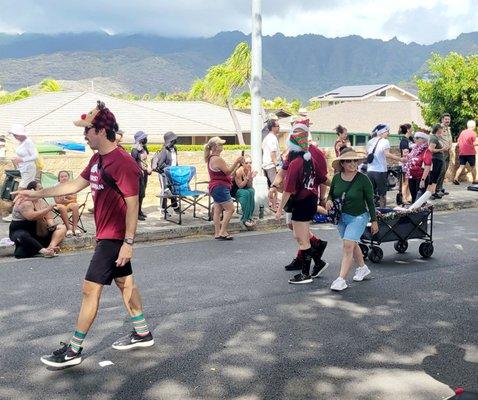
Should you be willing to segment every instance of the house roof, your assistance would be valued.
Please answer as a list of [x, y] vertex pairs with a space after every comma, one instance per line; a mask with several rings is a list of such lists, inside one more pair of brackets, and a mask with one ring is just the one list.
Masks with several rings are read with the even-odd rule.
[[384, 90], [394, 88], [409, 96], [411, 100], [417, 100], [417, 97], [411, 93], [393, 84], [376, 84], [374, 85], [366, 85], [344, 86], [335, 89], [322, 94], [311, 99], [316, 101], [318, 100], [327, 101], [340, 100], [344, 101], [363, 100], [376, 95]]
[[[95, 106], [97, 100], [102, 100], [115, 115], [121, 129], [126, 132], [125, 141], [130, 143], [135, 132], [142, 130], [148, 133], [150, 142], [162, 142], [162, 135], [168, 131], [173, 131], [179, 136], [232, 136], [236, 134], [232, 119], [227, 108], [200, 101], [186, 102], [166, 102], [128, 101], [93, 92], [57, 92], [43, 94], [0, 106], [0, 132], [7, 132], [13, 123], [20, 123], [26, 125], [28, 133], [35, 141], [59, 141], [64, 140], [83, 141], [83, 129], [74, 126], [72, 121], [79, 118], [81, 114], [88, 112]], [[245, 132], [250, 132], [250, 116], [244, 113], [236, 112], [241, 128]]]
[[389, 125], [392, 133], [397, 133], [400, 125], [404, 123], [409, 123], [413, 122], [422, 127], [426, 126], [421, 113], [421, 109], [419, 103], [414, 101], [378, 102], [368, 101], [361, 102], [347, 102], [327, 107], [317, 109], [308, 113], [308, 116], [313, 123], [312, 130], [314, 131], [333, 132], [335, 127], [340, 124], [346, 127], [350, 133], [358, 133], [371, 132], [375, 126], [381, 123], [385, 123]]

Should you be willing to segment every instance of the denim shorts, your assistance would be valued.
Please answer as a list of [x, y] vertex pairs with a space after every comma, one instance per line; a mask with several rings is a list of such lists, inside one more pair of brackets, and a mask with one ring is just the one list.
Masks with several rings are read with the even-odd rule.
[[357, 216], [353, 216], [349, 214], [342, 213], [339, 223], [337, 226], [339, 234], [342, 239], [347, 240], [358, 242], [365, 230], [370, 218], [368, 212], [362, 214]]
[[220, 185], [213, 188], [210, 194], [216, 204], [224, 204], [229, 202], [233, 200], [232, 199], [229, 188], [223, 185]]

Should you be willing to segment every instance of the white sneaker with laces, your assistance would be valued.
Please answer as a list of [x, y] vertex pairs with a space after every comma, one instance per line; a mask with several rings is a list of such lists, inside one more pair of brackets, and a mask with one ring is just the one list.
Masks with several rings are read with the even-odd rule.
[[332, 284], [330, 288], [331, 290], [336, 291], [341, 291], [347, 288], [348, 286], [344, 278], [338, 277]]
[[365, 277], [369, 275], [371, 272], [367, 265], [362, 266], [364, 267], [357, 267], [355, 273], [355, 274], [353, 277], [353, 281], [357, 281], [358, 282], [363, 281]]

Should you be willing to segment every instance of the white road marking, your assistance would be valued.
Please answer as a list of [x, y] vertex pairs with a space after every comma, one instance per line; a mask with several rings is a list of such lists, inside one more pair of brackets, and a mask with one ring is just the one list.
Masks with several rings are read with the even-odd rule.
[[114, 363], [108, 360], [104, 360], [106, 361], [100, 361], [99, 364], [101, 367], [105, 367], [110, 365], [114, 365]]
[[463, 246], [460, 244], [456, 244], [454, 245], [455, 247], [456, 248], [462, 251], [464, 250]]

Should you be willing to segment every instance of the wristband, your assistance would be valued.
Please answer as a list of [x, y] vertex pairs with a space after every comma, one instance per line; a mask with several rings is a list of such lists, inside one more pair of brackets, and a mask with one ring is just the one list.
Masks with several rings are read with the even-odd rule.
[[125, 238], [124, 240], [124, 244], [125, 243], [132, 246], [134, 243], [134, 239], [132, 238]]

